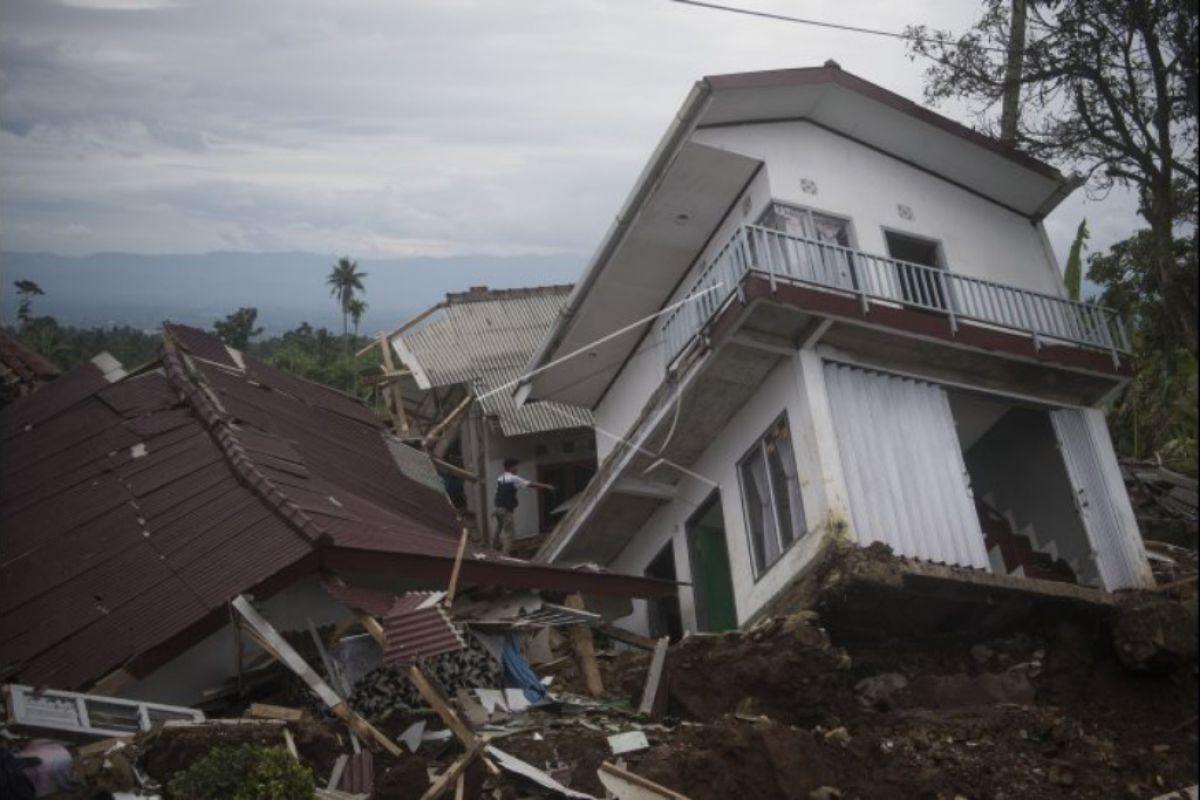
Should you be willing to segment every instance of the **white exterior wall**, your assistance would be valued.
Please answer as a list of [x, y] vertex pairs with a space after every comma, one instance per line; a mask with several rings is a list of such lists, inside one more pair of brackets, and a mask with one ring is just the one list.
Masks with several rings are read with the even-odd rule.
[[[236, 676], [233, 630], [227, 624], [159, 668], [144, 679], [120, 693], [121, 697], [171, 704], [188, 705], [202, 701], [204, 690], [219, 688], [226, 679]], [[310, 576], [277, 593], [258, 606], [270, 623], [282, 631], [305, 631], [310, 617], [317, 626], [339, 623], [350, 617], [350, 612], [330, 597], [316, 576]], [[243, 636], [247, 660], [261, 651]]]
[[[939, 241], [948, 270], [1065, 298], [1060, 270], [1041, 226], [990, 201], [896, 159], [809, 123], [796, 121], [701, 129], [693, 135], [693, 141], [759, 158], [766, 163], [731, 210], [667, 304], [684, 298], [702, 266], [712, 259], [740, 225], [756, 222], [769, 202], [775, 200], [851, 219], [852, 244], [865, 251], [886, 256], [885, 229]], [[657, 344], [662, 320], [658, 320], [641, 344], [641, 352], [631, 358], [595, 409], [596, 425], [613, 434], [624, 436], [663, 377], [663, 354]], [[598, 433], [597, 451], [601, 462], [614, 445], [614, 436]], [[807, 194], [801, 188], [802, 178], [815, 182], [817, 194]], [[913, 209], [913, 220], [900, 218], [899, 204]]]
[[[636, 420], [653, 392], [663, 380], [666, 363], [660, 331], [667, 315], [655, 319], [635, 355], [631, 357], [593, 412], [597, 428], [597, 452], [600, 462], [616, 445], [616, 436], [624, 436]], [[759, 171], [732, 207], [730, 212], [711, 238], [708, 249], [719, 248], [720, 244], [728, 240], [740, 225], [756, 220], [770, 202], [770, 187], [765, 169]], [[694, 278], [694, 267], [681, 283], [668, 305], [683, 297]], [[748, 207], [743, 204], [748, 196], [751, 200]]]
[[[817, 358], [810, 352], [799, 352], [769, 374], [759, 389], [714, 438], [691, 470], [719, 484], [731, 575], [740, 625], [788, 583], [816, 552], [833, 519], [845, 520], [845, 506], [838, 461], [823, 458], [833, 444], [822, 381], [806, 381], [812, 370], [806, 368], [806, 362]], [[754, 576], [737, 463], [785, 410], [789, 421], [808, 531], [756, 580]], [[669, 541], [673, 544], [678, 580], [691, 582], [691, 567], [685, 525], [714, 488], [695, 478], [686, 478], [679, 484], [679, 497], [660, 508], [610, 566], [614, 571], [640, 574]], [[698, 629], [692, 590], [685, 588], [679, 592], [684, 627], [691, 631]], [[620, 621], [621, 626], [646, 633], [648, 626], [645, 601], [636, 601], [633, 615]]]
[[[886, 256], [884, 228], [940, 241], [949, 271], [1057, 296], [1065, 296], [1059, 267], [1047, 247], [1039, 225], [988, 200], [901, 161], [812, 124], [798, 121], [714, 128], [698, 131], [693, 138], [698, 142], [764, 159], [775, 199], [849, 218], [856, 248]], [[802, 178], [816, 182], [817, 194], [807, 194], [801, 189]], [[898, 205], [906, 205], [913, 211], [913, 220], [901, 218]]]
[[[518, 458], [517, 474], [529, 480], [537, 480], [538, 465], [594, 460], [595, 448], [590, 429], [574, 429], [553, 431], [514, 437], [504, 437], [489, 424], [487, 428], [488, 441], [487, 446], [488, 458], [486, 471], [489, 524], [494, 529], [495, 523], [491, 515], [494, 510], [494, 502], [496, 481], [503, 472], [503, 461], [509, 458]], [[539, 490], [529, 489], [518, 490], [518, 506], [514, 519], [514, 530], [517, 538], [531, 537], [539, 534]], [[475, 492], [469, 485], [467, 489], [468, 507], [473, 510]], [[568, 442], [574, 443], [574, 452], [564, 452], [563, 444]], [[537, 449], [540, 444], [547, 451], [538, 456]]]

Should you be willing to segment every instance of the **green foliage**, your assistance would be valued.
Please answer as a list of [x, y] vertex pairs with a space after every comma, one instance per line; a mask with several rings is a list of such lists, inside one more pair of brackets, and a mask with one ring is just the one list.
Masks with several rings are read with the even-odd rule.
[[[1051, 2], [1029, 2], [1023, 49], [1024, 71], [1021, 80], [1021, 111], [1016, 142], [1023, 150], [1055, 161], [1090, 178], [1091, 189], [1103, 192], [1116, 183], [1134, 190], [1153, 245], [1143, 255], [1159, 274], [1160, 297], [1181, 345], [1197, 355], [1199, 322], [1195, 284], [1179, 281], [1173, 263], [1173, 243], [1181, 221], [1195, 229], [1198, 170], [1197, 31], [1200, 4], [1193, 0], [1055, 0]], [[1006, 69], [1011, 30], [1008, 0], [982, 0], [983, 16], [969, 31], [956, 39], [949, 32], [910, 27], [910, 54], [929, 59], [925, 95], [929, 101], [963, 100], [977, 112], [985, 129], [995, 129], [995, 110], [1009, 85]]]
[[263, 328], [255, 328], [258, 311], [253, 307], [241, 307], [221, 320], [217, 320], [213, 324], [214, 332], [225, 344], [238, 350], [244, 350], [248, 347], [250, 339], [261, 335]]
[[314, 784], [311, 770], [300, 765], [284, 747], [256, 747], [248, 744], [237, 747], [217, 747], [185, 770], [174, 775], [168, 784], [166, 794], [169, 800], [212, 800], [217, 797], [230, 800], [311, 800], [314, 795]]
[[1090, 235], [1085, 218], [1080, 223], [1070, 249], [1064, 273], [1064, 282], [1072, 300], [1080, 300], [1082, 277], [1082, 253], [1086, 246], [1086, 241]]
[[46, 316], [29, 319], [17, 335], [28, 346], [65, 371], [85, 362], [102, 352], [108, 352], [127, 368], [136, 367], [158, 357], [161, 338], [157, 332], [148, 332], [128, 326], [100, 327], [86, 329], [60, 325], [53, 317]]
[[[1144, 230], [1113, 246], [1108, 253], [1093, 255], [1089, 261], [1089, 279], [1105, 288], [1099, 302], [1117, 310], [1130, 325], [1136, 376], [1109, 408], [1109, 425], [1118, 454], [1139, 458], [1161, 457], [1170, 468], [1196, 475], [1197, 468], [1197, 359], [1182, 343], [1177, 319], [1165, 310], [1163, 279], [1148, 253], [1156, 246], [1150, 231]], [[1174, 286], [1187, 281], [1195, 287], [1197, 271], [1197, 252], [1195, 238], [1176, 238], [1173, 250], [1176, 278]]]

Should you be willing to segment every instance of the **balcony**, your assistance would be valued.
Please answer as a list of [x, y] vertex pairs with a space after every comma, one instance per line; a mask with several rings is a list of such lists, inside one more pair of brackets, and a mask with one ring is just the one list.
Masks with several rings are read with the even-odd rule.
[[[825, 296], [810, 309], [819, 314], [921, 332], [935, 331], [941, 338], [971, 346], [974, 342], [1012, 340], [1012, 334], [1028, 339], [1034, 354], [1050, 348], [1063, 353], [1062, 345], [1111, 357], [1113, 371], [1122, 372], [1122, 360], [1131, 350], [1123, 322], [1114, 310], [844, 247], [757, 226], [741, 226], [689, 288], [688, 296], [695, 298], [669, 314], [661, 328], [668, 371], [674, 369], [726, 309], [735, 301], [747, 302], [747, 284], [754, 279], [765, 280], [773, 297], [782, 286], [815, 290]], [[1005, 333], [1004, 337], [987, 336], [995, 332]]]

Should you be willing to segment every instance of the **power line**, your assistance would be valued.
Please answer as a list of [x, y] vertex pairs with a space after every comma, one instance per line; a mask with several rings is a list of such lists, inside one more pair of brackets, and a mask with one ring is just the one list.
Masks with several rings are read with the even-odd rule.
[[[934, 37], [926, 37], [903, 33], [797, 17], [751, 9], [729, 6], [697, 0], [669, 0], [679, 4], [733, 13], [760, 18], [849, 32], [885, 37], [905, 41], [925, 42], [949, 46], [959, 46], [956, 41]], [[1005, 48], [990, 46], [980, 46], [981, 50], [1003, 53], [1008, 53]]]

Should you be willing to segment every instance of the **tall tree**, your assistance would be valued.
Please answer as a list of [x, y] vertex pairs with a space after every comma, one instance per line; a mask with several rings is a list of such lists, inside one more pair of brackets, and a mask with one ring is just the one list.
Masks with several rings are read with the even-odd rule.
[[368, 304], [363, 300], [359, 298], [354, 298], [348, 304], [348, 312], [353, 328], [353, 333], [356, 340], [359, 335], [359, 329], [362, 318], [368, 308]]
[[18, 318], [23, 328], [32, 320], [32, 300], [34, 296], [41, 296], [46, 294], [36, 282], [26, 279], [21, 279], [14, 282], [17, 293], [20, 298], [18, 308]]
[[351, 260], [348, 256], [344, 256], [335, 264], [327, 278], [326, 284], [330, 287], [331, 294], [338, 302], [343, 317], [343, 329], [342, 333], [344, 354], [348, 366], [349, 363], [349, 329], [350, 304], [356, 297], [356, 292], [365, 291], [362, 280], [366, 277], [366, 273], [358, 272], [357, 262]]
[[227, 345], [238, 350], [246, 350], [251, 338], [261, 335], [264, 329], [255, 326], [258, 310], [253, 307], [241, 307], [221, 320], [214, 321], [213, 328], [218, 337]]
[[[1188, 191], [1197, 181], [1197, 0], [1028, 0], [1023, 67], [1020, 79], [1024, 104], [1016, 124], [1015, 145], [1030, 153], [1059, 162], [1088, 176], [1091, 190], [1103, 192], [1115, 184], [1129, 186], [1139, 194], [1139, 212], [1148, 225], [1147, 254], [1161, 288], [1166, 321], [1190, 354], [1197, 355], [1197, 276], [1175, 257], [1175, 234], [1180, 220], [1196, 225], [1195, 193]], [[949, 32], [932, 32], [922, 26], [909, 29], [911, 54], [930, 59], [925, 95], [933, 103], [957, 97], [968, 100], [987, 131], [995, 131], [995, 109], [1011, 84], [1010, 45], [1014, 40], [1007, 0], [983, 0], [983, 16], [970, 31], [954, 40]]]

